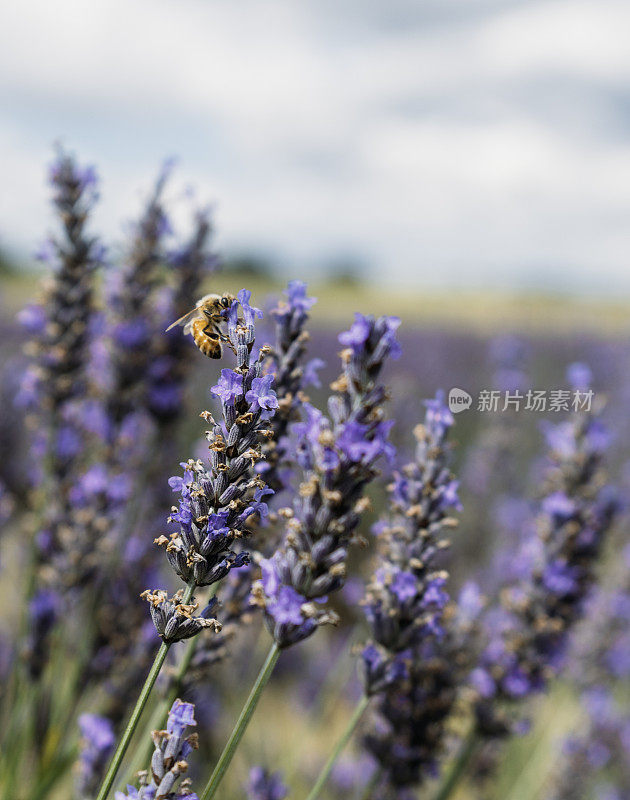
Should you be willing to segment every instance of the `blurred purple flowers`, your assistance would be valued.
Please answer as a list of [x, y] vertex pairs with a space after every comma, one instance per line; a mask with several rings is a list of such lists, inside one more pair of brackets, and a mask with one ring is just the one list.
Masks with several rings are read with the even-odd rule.
[[[595, 416], [584, 412], [558, 424], [545, 426], [545, 437], [551, 450], [544, 481], [546, 490], [532, 535], [531, 558], [520, 579], [505, 588], [501, 596], [502, 608], [495, 611], [502, 619], [500, 626], [491, 616], [486, 621], [488, 643], [481, 657], [480, 665], [473, 673], [474, 684], [480, 695], [477, 710], [478, 726], [483, 735], [491, 737], [511, 730], [505, 704], [543, 690], [550, 675], [562, 667], [571, 629], [580, 618], [595, 578], [597, 559], [606, 535], [619, 508], [618, 493], [606, 484], [601, 462], [609, 439], [600, 420]], [[571, 372], [586, 381], [586, 370], [573, 368]]]
[[[324, 330], [311, 341], [309, 321], [315, 302], [302, 281], [291, 281], [265, 321], [247, 289], [220, 296], [208, 321], [222, 348], [221, 362], [203, 358], [175, 321], [189, 314], [216, 268], [209, 211], [197, 209], [183, 239], [169, 219], [169, 164], [161, 172], [123, 248], [107, 251], [90, 230], [99, 185], [95, 171], [61, 152], [50, 173], [57, 230], [40, 251], [51, 269], [42, 300], [19, 313], [27, 351], [15, 400], [29, 434], [27, 480], [13, 480], [14, 458], [7, 458], [0, 480], [0, 521], [10, 544], [1, 563], [13, 584], [0, 639], [0, 700], [9, 712], [0, 740], [9, 768], [0, 775], [0, 793], [42, 798], [68, 793], [72, 760], [76, 800], [93, 800], [131, 709], [147, 701], [147, 718], [130, 715], [146, 732], [123, 743], [153, 742], [153, 754], [132, 754], [128, 788], [110, 784], [117, 800], [199, 800], [186, 774], [199, 729], [215, 736], [249, 676], [256, 633], [245, 629], [262, 621], [274, 640], [262, 674], [265, 682], [283, 650], [269, 704], [307, 697], [314, 726], [345, 717], [345, 700], [359, 695], [358, 711], [370, 709], [360, 736], [361, 749], [329, 772], [343, 793], [356, 789], [374, 800], [410, 797], [454, 755], [440, 788], [446, 793], [451, 775], [488, 777], [503, 738], [526, 729], [523, 713], [560, 670], [577, 692], [584, 712], [581, 728], [566, 740], [556, 776], [545, 785], [551, 800], [628, 794], [630, 738], [625, 690], [630, 673], [630, 564], [616, 538], [597, 589], [597, 565], [622, 504], [604, 469], [604, 459], [621, 455], [620, 444], [600, 418], [603, 406], [588, 366], [575, 360], [566, 374], [571, 387], [592, 399], [591, 411], [571, 406], [541, 424], [548, 455], [533, 462], [517, 416], [508, 410], [479, 433], [473, 414], [458, 416], [458, 438], [480, 441], [467, 457], [463, 486], [451, 471], [452, 414], [442, 393], [425, 402], [411, 457], [397, 456], [407, 448], [405, 424], [417, 421], [417, 383], [388, 370], [401, 353], [398, 317], [357, 315], [337, 339]], [[510, 391], [526, 389], [529, 346], [512, 336], [491, 342], [492, 384]], [[279, 773], [254, 766], [245, 791], [252, 800], [283, 800], [289, 791]], [[201, 414], [206, 429], [203, 449], [191, 443], [186, 404], [203, 409], [208, 386], [213, 406]], [[451, 360], [435, 337], [422, 339], [416, 372]], [[339, 653], [350, 640], [358, 651], [360, 680], [351, 679], [338, 699], [333, 684], [352, 659]], [[327, 390], [320, 379], [324, 358], [340, 348], [341, 372]], [[320, 749], [310, 748], [296, 765], [310, 782]], [[449, 550], [462, 495], [466, 501], [465, 532]], [[494, 564], [480, 552], [494, 530], [502, 555]], [[321, 625], [348, 624], [342, 637], [330, 630], [298, 649]], [[236, 722], [249, 719], [265, 683], [260, 682]], [[458, 755], [449, 747], [466, 723], [472, 728]], [[320, 693], [335, 700], [335, 715], [323, 713]], [[204, 770], [218, 743], [213, 739], [201, 753]], [[270, 318], [272, 344], [261, 344], [261, 332]], [[399, 401], [395, 421], [387, 417], [390, 395]], [[528, 475], [533, 479], [535, 502], [524, 493]], [[276, 756], [279, 745], [270, 734], [267, 754]], [[232, 652], [242, 657], [219, 669]], [[353, 545], [372, 546], [363, 557]]]

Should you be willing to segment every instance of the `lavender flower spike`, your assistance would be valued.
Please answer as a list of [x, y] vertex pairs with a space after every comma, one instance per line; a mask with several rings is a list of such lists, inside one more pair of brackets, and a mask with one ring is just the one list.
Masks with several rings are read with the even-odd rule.
[[448, 596], [444, 588], [447, 574], [435, 565], [440, 553], [450, 544], [444, 532], [456, 527], [457, 521], [449, 515], [452, 510], [461, 508], [457, 495], [457, 483], [447, 466], [448, 450], [445, 439], [454, 420], [441, 394], [435, 400], [427, 401], [426, 422], [415, 429], [417, 444], [415, 460], [394, 475], [394, 480], [389, 488], [393, 515], [377, 524], [381, 548], [381, 559], [370, 583], [364, 605], [374, 641], [364, 649], [365, 687], [368, 695], [383, 691], [390, 679], [400, 675], [403, 664], [396, 656], [425, 640], [441, 633], [440, 621]]
[[[85, 561], [77, 558], [76, 535], [68, 536], [68, 531], [76, 531], [72, 493], [85, 457], [86, 435], [79, 421], [88, 396], [90, 345], [95, 314], [95, 273], [102, 264], [103, 248], [89, 232], [90, 217], [97, 198], [96, 176], [92, 167], [80, 167], [72, 157], [61, 151], [51, 168], [49, 175], [60, 233], [49, 240], [46, 256], [54, 270], [40, 304], [26, 309], [19, 317], [31, 337], [26, 349], [32, 360], [24, 375], [19, 400], [30, 412], [27, 421], [33, 428], [32, 452], [40, 456], [33, 465], [34, 483], [41, 483], [42, 512], [35, 545], [38, 589], [33, 598], [34, 620], [42, 622], [42, 598], [54, 591], [60, 598], [72, 587], [78, 585], [88, 570]], [[47, 633], [53, 622], [47, 613], [50, 625], [38, 628], [43, 638], [38, 642], [32, 641], [32, 653], [37, 657], [29, 666], [31, 674], [36, 679], [47, 661]]]
[[[530, 562], [521, 579], [505, 589], [501, 596], [503, 623], [497, 632], [496, 625], [490, 630], [489, 642], [473, 675], [479, 694], [476, 710], [478, 730], [483, 737], [490, 738], [505, 735], [513, 729], [509, 711], [522, 699], [545, 689], [549, 677], [562, 667], [570, 630], [583, 614], [584, 603], [594, 583], [598, 555], [619, 508], [617, 493], [606, 482], [602, 461], [609, 437], [595, 413], [579, 412], [557, 425], [547, 425], [545, 435], [551, 452], [544, 483], [545, 496], [537, 516], [533, 540], [527, 549], [531, 555]], [[579, 380], [585, 380], [582, 369]]]
[[152, 736], [155, 748], [151, 761], [150, 769], [139, 774], [139, 788], [127, 785], [126, 792], [119, 791], [115, 793], [115, 800], [199, 800], [198, 795], [191, 791], [189, 778], [182, 779], [188, 768], [188, 757], [192, 751], [198, 747], [198, 738], [196, 732], [186, 736], [188, 728], [196, 726], [194, 715], [194, 705], [176, 699], [169, 713], [166, 730], [153, 731]]
[[[380, 766], [379, 796], [393, 797], [420, 784], [433, 773], [444, 747], [446, 721], [454, 706], [466, 662], [463, 656], [467, 649], [470, 620], [464, 618], [461, 605], [451, 605], [445, 587], [447, 575], [439, 566], [440, 555], [449, 544], [447, 533], [458, 525], [450, 513], [461, 508], [457, 495], [458, 484], [448, 467], [449, 453], [447, 437], [454, 420], [440, 392], [435, 399], [426, 402], [425, 422], [414, 430], [417, 442], [416, 459], [394, 475], [394, 480], [389, 488], [392, 512], [387, 518], [378, 522], [380, 557], [364, 601], [366, 616], [374, 639], [363, 649], [362, 662], [366, 696], [377, 695], [377, 712], [364, 740], [365, 747]], [[464, 594], [467, 612], [472, 620], [479, 610], [478, 594], [470, 585]]]
[[265, 479], [269, 486], [275, 490], [285, 487], [287, 482], [285, 472], [291, 461], [288, 433], [290, 423], [299, 420], [301, 404], [307, 400], [305, 390], [311, 382], [319, 385], [316, 371], [325, 364], [322, 360], [316, 358], [304, 363], [310, 333], [305, 330], [309, 310], [317, 300], [306, 295], [306, 283], [294, 280], [289, 282], [285, 295], [287, 300], [281, 302], [271, 311], [276, 327], [276, 341], [269, 358], [279, 399], [279, 405], [271, 424], [275, 436], [265, 446], [266, 462], [264, 466]]
[[[271, 493], [255, 466], [263, 459], [262, 443], [271, 435], [267, 424], [278, 404], [272, 384], [273, 375], [262, 375], [262, 366], [268, 350], [264, 347], [254, 352], [255, 339], [254, 320], [259, 311], [249, 304], [250, 293], [243, 289], [226, 312], [227, 342], [236, 357], [236, 369], [222, 369], [220, 381], [211, 390], [220, 400], [222, 421], [218, 424], [209, 411], [201, 415], [212, 426], [206, 433], [210, 452], [208, 468], [200, 461], [191, 460], [183, 464], [184, 474], [170, 479], [169, 484], [180, 496], [179, 504], [168, 519], [179, 527], [168, 536], [162, 535], [155, 542], [165, 547], [168, 560], [179, 577], [191, 587], [207, 586], [221, 580], [233, 569], [246, 565], [250, 559], [247, 552], [234, 549], [235, 544], [250, 534], [249, 522], [267, 514], [266, 496]], [[169, 601], [163, 593], [146, 593], [157, 630], [165, 642], [190, 637], [210, 623], [202, 617], [188, 617], [191, 607], [175, 598]]]
[[287, 520], [284, 542], [272, 558], [262, 562], [262, 580], [254, 586], [253, 596], [256, 603], [264, 608], [266, 622], [279, 648], [287, 647], [311, 635], [318, 625], [336, 619], [318, 605], [330, 594], [344, 585], [347, 552], [368, 502], [364, 495], [365, 487], [378, 474], [377, 463], [381, 456], [393, 456], [393, 446], [386, 440], [392, 423], [383, 421], [383, 405], [388, 393], [380, 381], [381, 370], [387, 357], [397, 357], [401, 351], [394, 335], [400, 320], [392, 317], [372, 318], [358, 314], [350, 330], [340, 335], [339, 341], [347, 346], [342, 353], [343, 373], [331, 387], [335, 393], [328, 401], [330, 419], [307, 403], [303, 404], [307, 419], [294, 425], [291, 432], [295, 442], [295, 459], [302, 469], [302, 482], [293, 508], [280, 511]]
[[319, 624], [336, 620], [334, 615], [318, 607], [314, 601], [323, 602], [328, 593], [342, 587], [344, 582], [346, 550], [352, 539], [366, 505], [362, 490], [377, 473], [376, 462], [381, 454], [392, 455], [393, 447], [386, 441], [390, 425], [383, 422], [381, 408], [387, 393], [378, 380], [385, 359], [400, 350], [394, 336], [399, 320], [385, 317], [378, 319], [361, 317], [361, 334], [354, 345], [342, 354], [344, 373], [332, 387], [337, 394], [328, 401], [332, 423], [306, 403], [308, 419], [295, 433], [303, 448], [298, 457], [305, 474], [294, 509], [286, 509], [281, 513], [289, 520], [283, 545], [272, 558], [262, 562], [263, 578], [252, 588], [252, 600], [264, 609], [266, 623], [273, 637], [273, 643], [240, 715], [210, 777], [202, 796], [206, 800], [214, 797], [278, 659], [281, 650], [311, 635]]
[[191, 236], [183, 245], [168, 254], [168, 262], [174, 275], [175, 285], [172, 290], [165, 290], [162, 316], [166, 323], [152, 339], [152, 346], [157, 350], [149, 367], [149, 387], [147, 401], [151, 413], [161, 426], [168, 426], [182, 413], [183, 397], [187, 374], [196, 355], [192, 350], [181, 327], [172, 328], [165, 336], [162, 332], [169, 323], [189, 312], [191, 299], [198, 296], [201, 282], [217, 267], [217, 257], [209, 248], [212, 226], [209, 210], [201, 210], [195, 215], [194, 226]]
[[154, 367], [156, 353], [152, 349], [151, 342], [157, 333], [151, 321], [155, 316], [153, 305], [155, 288], [159, 281], [158, 270], [167, 259], [165, 240], [172, 230], [165, 209], [163, 199], [164, 190], [170, 174], [171, 165], [166, 163], [160, 173], [154, 188], [141, 217], [134, 226], [131, 244], [122, 270], [114, 275], [107, 288], [107, 304], [113, 315], [109, 333], [111, 340], [111, 382], [107, 398], [108, 413], [114, 424], [112, 431], [115, 435], [126, 417], [145, 405], [147, 390], [151, 385], [151, 371]]

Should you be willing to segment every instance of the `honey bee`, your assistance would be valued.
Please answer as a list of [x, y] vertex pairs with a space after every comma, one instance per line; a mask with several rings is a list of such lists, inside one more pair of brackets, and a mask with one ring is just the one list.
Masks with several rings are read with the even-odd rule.
[[224, 322], [223, 311], [230, 308], [235, 298], [229, 294], [220, 295], [214, 294], [208, 294], [200, 299], [195, 308], [167, 327], [167, 332], [177, 325], [184, 326], [184, 334], [190, 334], [200, 351], [209, 358], [217, 359], [222, 356], [222, 343], [227, 337], [221, 331], [219, 326]]

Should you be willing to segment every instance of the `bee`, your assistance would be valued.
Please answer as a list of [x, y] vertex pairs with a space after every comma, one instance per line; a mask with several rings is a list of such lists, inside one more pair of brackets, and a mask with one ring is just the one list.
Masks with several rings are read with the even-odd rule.
[[223, 312], [230, 308], [235, 298], [229, 294], [220, 295], [214, 294], [207, 294], [199, 300], [196, 307], [169, 326], [167, 332], [177, 325], [184, 326], [184, 334], [190, 334], [200, 351], [209, 358], [217, 359], [222, 357], [222, 343], [227, 337], [221, 331], [219, 326], [224, 322]]

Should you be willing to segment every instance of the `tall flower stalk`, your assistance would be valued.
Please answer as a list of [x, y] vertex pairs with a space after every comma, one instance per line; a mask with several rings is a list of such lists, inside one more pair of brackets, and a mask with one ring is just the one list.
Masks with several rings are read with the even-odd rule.
[[[98, 197], [95, 168], [80, 166], [74, 157], [60, 150], [48, 174], [58, 231], [43, 245], [38, 256], [52, 267], [40, 304], [28, 306], [18, 316], [29, 337], [25, 350], [31, 361], [24, 372], [15, 403], [24, 409], [31, 436], [30, 494], [26, 498], [27, 508], [32, 514], [32, 535], [29, 548], [29, 563], [24, 571], [26, 601], [23, 606], [20, 656], [14, 659], [6, 699], [17, 698], [25, 710], [18, 736], [11, 723], [4, 728], [2, 746], [7, 761], [8, 791], [14, 791], [13, 780], [28, 753], [41, 763], [41, 733], [46, 731], [55, 694], [41, 679], [50, 662], [53, 633], [67, 622], [66, 605], [76, 566], [73, 548], [73, 488], [86, 457], [87, 441], [81, 421], [89, 394], [90, 345], [94, 334], [96, 273], [103, 261], [103, 247], [90, 231], [92, 213]], [[23, 743], [24, 730], [37, 730], [37, 737], [31, 751]]]
[[[138, 595], [156, 567], [146, 524], [155, 530], [168, 506], [162, 489], [169, 475], [166, 464], [176, 459], [178, 426], [185, 412], [184, 387], [194, 365], [194, 353], [180, 327], [163, 333], [169, 324], [190, 309], [203, 280], [216, 268], [216, 258], [210, 248], [212, 228], [207, 210], [196, 213], [190, 236], [171, 250], [167, 245], [170, 227], [162, 198], [166, 176], [163, 171], [139, 223], [134, 228], [134, 243], [129, 252], [123, 284], [135, 286], [131, 293], [139, 302], [128, 309], [133, 326], [123, 323], [124, 306], [117, 299], [108, 327], [114, 354], [108, 366], [109, 380], [105, 380], [105, 406], [112, 444], [105, 457], [105, 473], [110, 475], [109, 481], [125, 486], [124, 503], [108, 497], [102, 510], [109, 517], [111, 550], [101, 562], [108, 565], [108, 574], [101, 583], [103, 615], [90, 668], [95, 677], [108, 676], [109, 691], [108, 716], [120, 721], [149, 665], [153, 643], [150, 636], [138, 637], [133, 633], [143, 626], [146, 611]], [[127, 371], [133, 371], [128, 359], [133, 359], [138, 385], [126, 410], [111, 400], [126, 381]], [[120, 278], [110, 286], [110, 297], [115, 300], [120, 292]], [[124, 619], [113, 626], [110, 619], [125, 607]], [[120, 550], [133, 554], [133, 561], [116, 557]], [[161, 459], [147, 458], [146, 454], [160, 450]], [[134, 330], [146, 333], [135, 339]], [[116, 424], [116, 413], [123, 414]]]
[[299, 495], [293, 506], [279, 512], [288, 521], [283, 542], [272, 558], [261, 560], [262, 580], [254, 585], [253, 599], [262, 609], [274, 642], [200, 800], [210, 800], [215, 794], [252, 716], [261, 694], [272, 673], [281, 651], [311, 636], [320, 624], [336, 621], [336, 616], [320, 606], [327, 596], [344, 586], [348, 546], [354, 541], [362, 513], [367, 508], [366, 487], [378, 473], [376, 463], [382, 455], [392, 455], [393, 447], [387, 440], [391, 424], [383, 420], [383, 405], [388, 395], [380, 379], [383, 366], [388, 357], [398, 357], [400, 350], [395, 334], [400, 320], [390, 317], [372, 318], [357, 314], [352, 328], [341, 335], [343, 372], [332, 386], [334, 393], [329, 400], [330, 419], [309, 404], [303, 404], [307, 420], [295, 424], [292, 431], [297, 461], [302, 471]]
[[291, 423], [299, 421], [302, 404], [308, 400], [305, 391], [310, 384], [319, 385], [317, 371], [325, 364], [320, 358], [305, 360], [309, 337], [306, 327], [310, 310], [317, 298], [307, 297], [305, 282], [289, 281], [285, 296], [271, 312], [275, 325], [276, 333], [275, 344], [269, 355], [269, 361], [279, 399], [279, 405], [271, 424], [274, 436], [266, 445], [265, 478], [269, 486], [276, 491], [287, 487], [294, 466], [289, 431]]
[[39, 477], [43, 511], [36, 540], [37, 560], [39, 567], [38, 584], [47, 590], [64, 591], [76, 566], [72, 556], [71, 533], [73, 522], [72, 488], [85, 457], [86, 437], [81, 424], [82, 412], [88, 397], [90, 346], [95, 314], [95, 273], [102, 264], [104, 248], [89, 232], [90, 216], [98, 196], [96, 172], [92, 167], [80, 167], [70, 155], [61, 151], [50, 170], [49, 179], [53, 192], [53, 204], [61, 231], [47, 241], [40, 256], [53, 265], [53, 273], [46, 285], [45, 294], [40, 304], [27, 307], [20, 315], [20, 320], [32, 338], [27, 351], [34, 361], [25, 374], [19, 399], [30, 411], [34, 437], [33, 451], [41, 456], [39, 468], [33, 471]]
[[255, 319], [263, 313], [249, 304], [250, 292], [242, 290], [236, 298], [225, 304], [225, 343], [235, 356], [235, 369], [222, 369], [219, 381], [210, 391], [220, 399], [221, 421], [217, 422], [208, 410], [201, 415], [211, 428], [205, 433], [209, 444], [208, 467], [198, 460], [190, 460], [183, 464], [183, 476], [175, 476], [168, 482], [179, 495], [179, 502], [168, 520], [177, 526], [170, 534], [159, 536], [155, 543], [165, 548], [168, 562], [186, 586], [171, 596], [162, 590], [148, 590], [143, 594], [149, 605], [152, 619], [162, 643], [101, 787], [97, 800], [105, 800], [170, 647], [175, 642], [192, 637], [205, 628], [221, 629], [211, 614], [215, 603], [211, 602], [198, 614], [199, 605], [194, 596], [197, 589], [217, 583], [231, 571], [248, 563], [249, 553], [234, 548], [250, 534], [247, 521], [268, 513], [264, 497], [271, 492], [254, 468], [262, 458], [262, 443], [269, 434], [267, 424], [277, 405], [272, 375], [262, 375], [262, 365], [267, 353], [266, 347], [255, 349]]
[[[90, 682], [106, 681], [107, 700], [104, 712], [117, 726], [124, 717], [151, 662], [154, 640], [147, 627], [145, 606], [138, 596], [155, 567], [147, 526], [153, 528], [169, 506], [164, 503], [165, 462], [174, 458], [177, 423], [184, 413], [183, 388], [191, 367], [192, 352], [180, 328], [163, 335], [168, 324], [190, 307], [202, 281], [215, 267], [216, 259], [209, 247], [212, 229], [207, 210], [196, 214], [190, 236], [174, 248], [164, 195], [170, 168], [164, 167], [138, 221], [131, 228], [131, 238], [120, 267], [112, 265], [104, 289], [106, 307], [100, 316], [100, 336], [94, 340], [89, 371], [94, 395], [86, 410], [84, 424], [92, 434], [91, 457], [73, 488], [74, 516], [73, 549], [84, 571], [79, 586], [89, 581], [92, 589], [88, 602], [97, 620], [90, 648], [86, 648], [82, 680]], [[162, 459], [150, 457], [160, 447]]]
[[[575, 412], [561, 423], [545, 425], [544, 431], [549, 451], [549, 461], [543, 480], [543, 494], [531, 533], [526, 539], [518, 560], [521, 575], [501, 591], [499, 605], [489, 608], [485, 619], [488, 641], [471, 676], [471, 686], [475, 691], [473, 745], [467, 742], [454, 763], [459, 779], [438, 796], [443, 800], [450, 796], [465, 773], [472, 756], [483, 747], [493, 750], [505, 738], [522, 728], [518, 713], [525, 700], [545, 690], [551, 677], [563, 668], [570, 631], [583, 614], [585, 602], [595, 582], [598, 557], [619, 508], [617, 492], [607, 483], [602, 461], [610, 438], [595, 410]], [[587, 391], [591, 376], [583, 365], [574, 365], [568, 373], [577, 390]]]
[[342, 750], [372, 699], [376, 698], [378, 723], [373, 726], [365, 740], [367, 748], [379, 765], [378, 792], [392, 797], [402, 789], [417, 784], [436, 759], [443, 735], [443, 719], [452, 706], [455, 692], [455, 664], [436, 681], [436, 670], [441, 664], [438, 654], [451, 621], [445, 609], [449, 598], [445, 588], [447, 575], [439, 564], [440, 554], [450, 543], [446, 535], [458, 522], [449, 514], [460, 506], [457, 494], [458, 484], [449, 470], [447, 436], [454, 419], [439, 394], [436, 399], [428, 401], [425, 422], [414, 430], [417, 441], [415, 459], [396, 473], [389, 489], [391, 514], [375, 524], [379, 545], [379, 557], [363, 603], [372, 638], [362, 650], [363, 694], [340, 739], [310, 792], [308, 800], [317, 798]]

